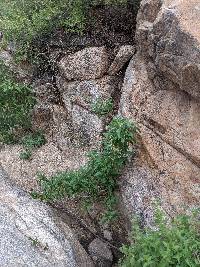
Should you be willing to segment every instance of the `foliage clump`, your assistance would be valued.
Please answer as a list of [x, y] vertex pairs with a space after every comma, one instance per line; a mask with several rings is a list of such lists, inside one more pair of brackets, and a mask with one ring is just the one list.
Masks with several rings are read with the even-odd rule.
[[46, 143], [46, 140], [44, 135], [41, 131], [37, 131], [26, 135], [22, 138], [20, 143], [21, 143], [24, 149], [24, 151], [20, 153], [20, 158], [26, 160], [31, 158], [33, 150], [42, 146]]
[[11, 143], [17, 141], [17, 135], [16, 130], [22, 129], [29, 129], [31, 126], [31, 118], [30, 113], [35, 103], [35, 99], [29, 86], [16, 82], [13, 75], [3, 63], [4, 62], [0, 62], [0, 142]]
[[3, 45], [7, 47], [8, 43], [15, 50], [17, 58], [25, 60], [30, 57], [30, 51], [33, 43], [39, 39], [43, 35], [49, 34], [54, 29], [63, 29], [69, 32], [82, 32], [85, 26], [89, 9], [93, 6], [100, 4], [106, 5], [127, 3], [127, 0], [108, 0], [104, 1], [94, 0], [28, 0], [1, 0], [1, 7], [0, 28], [3, 33], [4, 37]]
[[95, 102], [92, 105], [92, 111], [100, 117], [101, 117], [110, 113], [113, 111], [114, 106], [112, 98], [110, 98], [106, 100], [99, 99]]
[[185, 215], [177, 215], [172, 221], [170, 225], [166, 221], [164, 216], [160, 210], [157, 209], [155, 221], [157, 230], [149, 229], [141, 230], [139, 224], [136, 220], [133, 222], [132, 243], [130, 246], [124, 246], [122, 250], [124, 257], [120, 265], [122, 267], [184, 267], [195, 267], [200, 266], [200, 221], [195, 213], [191, 216]]
[[126, 119], [121, 117], [115, 117], [107, 127], [107, 132], [104, 133], [102, 143], [102, 149], [99, 151], [94, 151], [89, 154], [89, 160], [87, 165], [75, 171], [61, 172], [48, 179], [43, 174], [40, 178], [40, 181], [42, 189], [42, 195], [33, 194], [33, 196], [41, 198], [42, 200], [49, 201], [62, 198], [66, 196], [80, 196], [84, 194], [84, 199], [88, 198], [92, 201], [103, 197], [109, 207], [113, 201], [113, 195], [117, 185], [116, 179], [120, 174], [131, 152], [130, 147], [135, 141], [135, 136], [137, 132], [137, 129], [135, 125]]

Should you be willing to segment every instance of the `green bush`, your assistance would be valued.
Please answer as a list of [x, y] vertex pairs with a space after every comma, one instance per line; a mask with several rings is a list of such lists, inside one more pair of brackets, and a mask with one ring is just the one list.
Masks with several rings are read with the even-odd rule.
[[22, 138], [21, 143], [25, 149], [27, 149], [31, 150], [35, 148], [38, 148], [45, 144], [46, 142], [45, 136], [41, 133], [43, 132], [37, 131], [39, 132], [35, 132], [27, 135]]
[[44, 175], [40, 176], [40, 181], [42, 189], [42, 194], [40, 195], [34, 193], [33, 196], [41, 198], [43, 200], [49, 201], [67, 196], [79, 196], [84, 193], [84, 199], [88, 198], [92, 200], [99, 199], [103, 196], [103, 199], [106, 199], [106, 204], [111, 210], [111, 205], [113, 201], [113, 194], [116, 187], [116, 178], [121, 172], [130, 154], [130, 144], [135, 143], [135, 136], [137, 129], [134, 125], [126, 119], [119, 117], [115, 117], [107, 128], [107, 132], [104, 134], [102, 142], [102, 147], [101, 151], [94, 151], [89, 154], [89, 160], [87, 165], [76, 171], [61, 172], [48, 179]]
[[112, 112], [114, 107], [113, 101], [112, 98], [108, 99], [103, 101], [102, 99], [98, 99], [97, 101], [92, 104], [92, 111], [100, 117], [108, 114]]
[[200, 222], [196, 215], [189, 216], [185, 215], [180, 215], [174, 218], [170, 225], [165, 221], [164, 217], [160, 211], [157, 211], [156, 216], [156, 224], [157, 230], [147, 229], [141, 230], [137, 221], [134, 221], [133, 225], [132, 240], [132, 244], [129, 246], [125, 246], [121, 249], [125, 256], [120, 265], [122, 267], [191, 267], [195, 267], [200, 266]]
[[108, 4], [117, 4], [126, 3], [126, 0], [113, 0], [107, 1], [85, 0], [25, 0], [1, 0], [1, 7], [0, 28], [4, 35], [4, 40], [3, 45], [6, 45], [11, 42], [16, 48], [16, 56], [21, 59], [27, 59], [30, 55], [27, 54], [31, 49], [31, 45], [35, 40], [57, 28], [64, 28], [68, 31], [74, 31], [79, 32], [84, 29], [88, 11], [90, 7], [99, 3]]
[[10, 143], [16, 141], [17, 138], [16, 129], [24, 128], [25, 129], [29, 129], [31, 125], [31, 121], [30, 112], [33, 107], [35, 103], [35, 99], [32, 94], [31, 89], [29, 86], [21, 84], [16, 82], [12, 74], [4, 64], [0, 61], [0, 142]]
[[32, 154], [33, 153], [29, 150], [23, 150], [25, 151], [21, 152], [19, 158], [22, 160], [29, 160], [31, 158]]
[[45, 137], [43, 133], [39, 131], [37, 131], [24, 136], [21, 140], [20, 142], [23, 146], [24, 150], [20, 155], [20, 159], [27, 160], [31, 158], [33, 150], [42, 146], [46, 143], [46, 141]]

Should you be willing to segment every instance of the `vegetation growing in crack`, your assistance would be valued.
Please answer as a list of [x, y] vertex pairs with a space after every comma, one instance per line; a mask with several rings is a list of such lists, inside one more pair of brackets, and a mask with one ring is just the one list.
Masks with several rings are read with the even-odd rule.
[[44, 245], [36, 238], [28, 237], [28, 238], [31, 242], [32, 246], [44, 249], [44, 250], [48, 250], [49, 248], [47, 242], [46, 245]]
[[101, 117], [110, 113], [113, 111], [114, 106], [112, 98], [110, 98], [106, 100], [98, 99], [97, 101], [92, 104], [92, 111], [97, 115], [100, 117]]
[[48, 179], [45, 175], [40, 176], [40, 182], [42, 190], [42, 194], [34, 193], [32, 195], [46, 201], [51, 201], [62, 198], [66, 196], [72, 197], [73, 196], [84, 196], [84, 199], [89, 199], [92, 201], [99, 200], [97, 201], [103, 200], [108, 208], [108, 212], [105, 220], [114, 218], [116, 214], [112, 213], [112, 208], [115, 204], [114, 197], [114, 192], [117, 186], [116, 178], [119, 176], [127, 160], [131, 153], [130, 144], [136, 143], [135, 137], [137, 130], [136, 126], [125, 118], [119, 117], [115, 117], [107, 127], [107, 132], [103, 134], [102, 147], [101, 151], [94, 151], [89, 154], [89, 160], [87, 165], [75, 171], [61, 172]]
[[20, 159], [22, 159], [26, 160], [31, 158], [33, 150], [42, 146], [46, 143], [46, 140], [44, 135], [41, 131], [37, 131], [24, 136], [20, 142], [23, 146], [24, 150], [20, 155]]
[[33, 95], [29, 86], [16, 82], [12, 74], [4, 64], [0, 61], [0, 122], [0, 142], [11, 143], [15, 142], [19, 140], [19, 130], [25, 130], [30, 129], [31, 125], [31, 118], [30, 113], [35, 103], [35, 99]]
[[[9, 0], [11, 1], [3, 0], [1, 2], [1, 9], [0, 28], [3, 33], [3, 46], [6, 47], [9, 43], [10, 49], [14, 51], [18, 59], [23, 60], [30, 60], [31, 55], [36, 52], [32, 45], [36, 41], [43, 35], [45, 35], [52, 31], [52, 29], [62, 29], [69, 32], [82, 32], [86, 24], [88, 11], [92, 6], [101, 5], [116, 5], [127, 4], [128, 0], [57, 0], [59, 1], [51, 0]], [[135, 0], [134, 3], [139, 2]]]
[[191, 216], [185, 215], [177, 215], [172, 221], [170, 226], [167, 222], [162, 212], [158, 209], [156, 212], [155, 221], [156, 230], [150, 229], [140, 229], [137, 219], [133, 221], [132, 240], [132, 244], [128, 246], [123, 246], [122, 251], [124, 255], [124, 258], [121, 262], [120, 267], [127, 267], [166, 267], [174, 266], [185, 267], [195, 267], [200, 266], [200, 222], [196, 212]]

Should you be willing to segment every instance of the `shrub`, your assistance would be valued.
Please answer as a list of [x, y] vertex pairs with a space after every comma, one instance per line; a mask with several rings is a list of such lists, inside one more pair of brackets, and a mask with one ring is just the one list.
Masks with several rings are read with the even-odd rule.
[[126, 267], [195, 267], [200, 266], [200, 234], [199, 221], [196, 215], [191, 216], [184, 215], [180, 215], [174, 218], [169, 226], [165, 220], [161, 212], [157, 210], [156, 221], [157, 230], [147, 229], [141, 230], [137, 221], [134, 221], [133, 225], [132, 240], [132, 244], [129, 246], [125, 246], [121, 249], [124, 254], [124, 258], [119, 266]]
[[113, 110], [114, 105], [112, 99], [110, 98], [111, 99], [104, 100], [104, 101], [100, 99], [99, 99], [94, 103], [92, 105], [92, 111], [96, 114], [101, 117], [102, 116], [106, 115], [112, 112]]
[[11, 42], [16, 48], [16, 54], [19, 59], [28, 59], [28, 51], [30, 51], [32, 43], [43, 35], [47, 34], [56, 28], [64, 28], [68, 31], [74, 31], [78, 32], [83, 31], [86, 20], [88, 9], [92, 6], [100, 3], [107, 4], [117, 4], [126, 3], [126, 0], [111, 0], [107, 1], [87, 0], [25, 0], [27, 1], [21, 0], [1, 0], [1, 9], [0, 28], [4, 35], [4, 40], [3, 45], [6, 45]]
[[23, 145], [24, 149], [24, 150], [20, 155], [20, 159], [24, 159], [25, 160], [30, 159], [32, 155], [32, 151], [35, 149], [40, 147], [46, 143], [46, 141], [45, 136], [41, 133], [43, 132], [37, 131], [39, 132], [34, 132], [24, 136], [21, 141], [20, 143]]
[[32, 154], [33, 153], [29, 150], [23, 150], [25, 151], [21, 152], [19, 158], [22, 160], [29, 160], [31, 158]]
[[33, 193], [33, 197], [38, 197], [45, 201], [49, 201], [61, 198], [67, 196], [76, 196], [84, 193], [84, 199], [88, 198], [92, 200], [99, 199], [103, 196], [110, 210], [111, 205], [113, 201], [113, 194], [116, 187], [116, 178], [121, 172], [130, 154], [130, 144], [135, 143], [135, 136], [137, 129], [134, 124], [133, 124], [126, 119], [119, 117], [115, 117], [107, 127], [107, 132], [104, 134], [102, 142], [102, 147], [101, 151], [94, 151], [89, 154], [89, 160], [87, 165], [76, 171], [62, 172], [59, 173], [49, 179], [47, 179], [44, 175], [40, 176], [40, 181], [42, 189], [42, 194]]
[[31, 150], [35, 148], [39, 148], [40, 147], [46, 143], [45, 136], [41, 133], [43, 132], [37, 131], [39, 132], [35, 132], [27, 135], [22, 138], [21, 143], [25, 149], [27, 149]]
[[16, 129], [22, 128], [29, 129], [31, 125], [30, 111], [35, 103], [35, 99], [32, 94], [31, 89], [29, 86], [21, 84], [16, 82], [11, 72], [7, 69], [1, 61], [0, 64], [0, 142], [10, 143], [16, 141], [17, 137], [15, 133]]

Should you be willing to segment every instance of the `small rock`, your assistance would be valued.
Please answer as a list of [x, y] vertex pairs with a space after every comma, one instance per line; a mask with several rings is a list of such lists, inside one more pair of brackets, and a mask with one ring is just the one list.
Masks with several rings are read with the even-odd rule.
[[112, 233], [110, 231], [106, 230], [103, 231], [104, 238], [110, 241], [112, 240]]
[[96, 265], [94, 266], [101, 267], [107, 267], [112, 266], [113, 256], [111, 251], [107, 244], [102, 241], [98, 238], [96, 238], [90, 243], [88, 249], [89, 253], [94, 261]]
[[89, 47], [91, 48], [86, 48], [73, 54], [65, 56], [66, 57], [62, 58], [59, 64], [59, 67], [61, 71], [68, 80], [83, 80], [94, 79], [102, 77], [107, 71], [109, 66], [108, 54], [105, 47]]
[[119, 72], [128, 61], [134, 55], [135, 51], [135, 46], [129, 45], [123, 45], [125, 46], [121, 46], [115, 58], [108, 71], [109, 74], [112, 75], [113, 75]]

